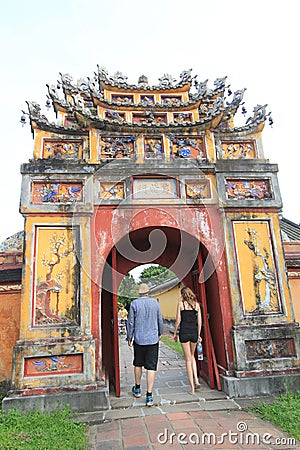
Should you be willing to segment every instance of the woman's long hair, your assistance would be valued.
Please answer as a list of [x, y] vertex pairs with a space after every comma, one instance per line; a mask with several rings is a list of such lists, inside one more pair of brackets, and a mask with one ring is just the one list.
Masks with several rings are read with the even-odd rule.
[[194, 302], [197, 301], [196, 296], [193, 292], [189, 287], [183, 287], [181, 290], [181, 292], [182, 300], [186, 302], [193, 308], [194, 308]]

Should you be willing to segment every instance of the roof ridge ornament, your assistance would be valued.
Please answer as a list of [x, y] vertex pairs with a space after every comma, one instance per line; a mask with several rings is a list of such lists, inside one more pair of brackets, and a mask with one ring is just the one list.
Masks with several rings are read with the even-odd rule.
[[138, 80], [138, 87], [141, 88], [147, 88], [149, 85], [148, 81], [148, 77], [144, 75], [141, 75]]
[[214, 85], [215, 87], [214, 91], [217, 91], [225, 89], [226, 85], [225, 87], [227, 76], [219, 78], [218, 78], [214, 81]]
[[180, 73], [180, 79], [182, 84], [186, 84], [192, 81], [192, 79], [191, 75], [192, 69], [188, 69], [190, 70], [185, 70]]
[[268, 105], [266, 104], [264, 105], [257, 105], [253, 110], [253, 116], [248, 118], [246, 122], [247, 125], [254, 124], [258, 124], [265, 121], [267, 116], [271, 115], [269, 114], [271, 113], [266, 114], [266, 108]]
[[159, 87], [166, 88], [175, 86], [174, 85], [175, 82], [176, 84], [176, 79], [171, 76], [173, 75], [167, 74], [165, 73], [162, 77], [158, 79], [159, 81]]

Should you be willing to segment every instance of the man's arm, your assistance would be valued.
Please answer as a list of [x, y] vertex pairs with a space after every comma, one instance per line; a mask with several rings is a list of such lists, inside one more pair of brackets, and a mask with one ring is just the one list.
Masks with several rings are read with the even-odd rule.
[[129, 347], [130, 345], [131, 347], [134, 334], [134, 328], [135, 318], [134, 309], [131, 302], [127, 323], [127, 340]]
[[160, 307], [158, 305], [158, 329], [159, 339], [160, 337], [163, 333], [164, 329], [164, 325], [163, 321], [162, 314]]

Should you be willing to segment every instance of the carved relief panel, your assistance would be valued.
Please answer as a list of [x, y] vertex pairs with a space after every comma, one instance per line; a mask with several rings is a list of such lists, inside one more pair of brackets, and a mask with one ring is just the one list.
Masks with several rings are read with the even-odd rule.
[[162, 114], [154, 113], [148, 112], [150, 113], [133, 113], [132, 116], [132, 122], [137, 124], [145, 122], [145, 123], [158, 124], [167, 124], [167, 116], [166, 114]]
[[77, 255], [78, 229], [69, 227], [42, 227], [36, 227], [35, 234], [35, 258], [33, 270], [34, 284], [32, 321], [34, 326], [78, 325], [79, 309], [78, 301], [79, 297], [79, 279], [80, 275]]
[[24, 358], [24, 377], [48, 376], [72, 374], [81, 373], [83, 372], [83, 354], [72, 354], [70, 355], [61, 355], [37, 357]]
[[83, 140], [56, 140], [46, 139], [43, 141], [42, 158], [55, 158], [70, 159], [77, 158], [81, 159], [83, 156]]
[[172, 178], [145, 177], [138, 178], [133, 178], [133, 199], [175, 199], [179, 197], [178, 186], [177, 180]]
[[244, 313], [246, 315], [265, 315], [277, 313], [282, 313], [282, 308], [275, 259], [273, 251], [274, 246], [269, 223], [268, 221], [233, 221], [233, 228], [237, 258], [237, 262], [239, 277], [239, 281]]
[[290, 338], [285, 339], [268, 339], [249, 341], [245, 341], [246, 353], [247, 360], [268, 359], [272, 358], [273, 359], [277, 358], [292, 357], [296, 356], [295, 350], [294, 339]]
[[161, 159], [165, 157], [164, 153], [163, 142], [162, 137], [150, 136], [148, 137], [144, 137], [144, 152], [145, 158], [152, 158]]
[[240, 200], [253, 200], [270, 199], [274, 198], [271, 180], [269, 179], [247, 179], [229, 178], [225, 178], [225, 185], [226, 195], [227, 199]]
[[248, 159], [257, 158], [257, 151], [255, 141], [221, 141], [221, 149], [222, 151], [220, 157], [224, 159]]
[[132, 158], [135, 156], [134, 145], [136, 138], [135, 136], [123, 136], [100, 136], [99, 146], [100, 148], [100, 159], [121, 158]]
[[169, 135], [168, 137], [171, 143], [171, 153], [173, 157], [188, 158], [196, 159], [197, 158], [206, 159], [206, 153], [203, 136], [189, 135], [191, 136], [181, 136]]
[[134, 96], [132, 95], [113, 94], [112, 94], [111, 99], [112, 102], [123, 103], [127, 104], [128, 103], [133, 104], [134, 100]]
[[203, 179], [205, 180], [186, 181], [186, 198], [191, 200], [202, 199], [210, 199], [212, 196], [210, 182], [208, 179]]
[[78, 201], [82, 201], [82, 195], [83, 183], [79, 182], [60, 182], [60, 181], [48, 183], [40, 181], [42, 182], [33, 182], [32, 185], [31, 201], [35, 204], [50, 203], [69, 203]]
[[115, 200], [122, 199], [125, 197], [125, 193], [124, 182], [100, 182], [100, 188], [99, 195], [101, 199], [108, 200]]

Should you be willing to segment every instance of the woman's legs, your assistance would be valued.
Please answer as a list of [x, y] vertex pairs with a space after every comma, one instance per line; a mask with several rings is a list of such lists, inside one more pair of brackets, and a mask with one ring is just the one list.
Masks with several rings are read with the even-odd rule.
[[192, 367], [193, 371], [194, 383], [195, 388], [200, 386], [198, 377], [196, 360], [195, 357], [195, 352], [197, 343], [190, 342], [190, 347], [192, 358]]
[[190, 393], [194, 395], [194, 372], [196, 369], [196, 362], [194, 357], [194, 353], [196, 345], [196, 343], [186, 342], [187, 343], [182, 342], [181, 344], [183, 349], [186, 365], [186, 369], [188, 378], [191, 388]]

